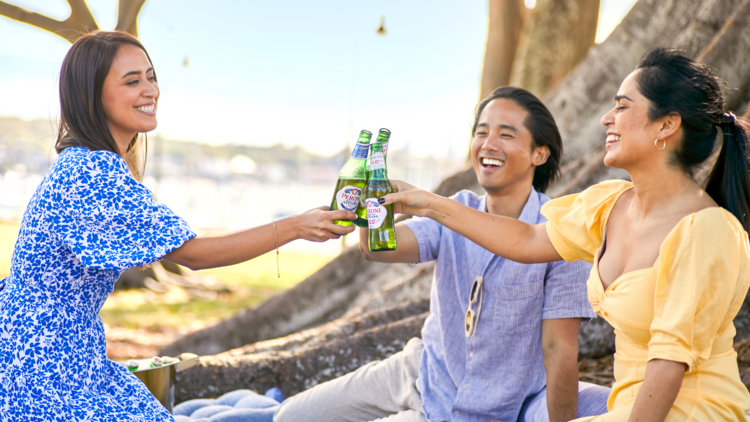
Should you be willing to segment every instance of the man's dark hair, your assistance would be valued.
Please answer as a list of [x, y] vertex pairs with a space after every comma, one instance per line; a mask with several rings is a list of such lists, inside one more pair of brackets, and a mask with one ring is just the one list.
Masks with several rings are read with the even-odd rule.
[[497, 89], [479, 103], [477, 107], [471, 136], [475, 135], [480, 116], [488, 103], [496, 99], [502, 98], [509, 99], [528, 112], [528, 114], [523, 123], [532, 135], [532, 150], [537, 147], [547, 146], [551, 152], [545, 164], [536, 167], [532, 183], [536, 191], [544, 193], [551, 183], [560, 176], [560, 165], [563, 149], [561, 136], [553, 116], [539, 98], [527, 90], [517, 87], [505, 86]]

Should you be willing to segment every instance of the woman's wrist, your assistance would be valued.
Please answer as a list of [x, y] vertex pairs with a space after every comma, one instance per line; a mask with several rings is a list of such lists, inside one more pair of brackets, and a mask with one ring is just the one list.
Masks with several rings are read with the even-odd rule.
[[446, 216], [446, 212], [445, 207], [446, 203], [443, 202], [450, 199], [441, 196], [434, 193], [430, 193], [427, 205], [424, 209], [425, 211], [425, 216], [435, 221], [440, 222], [444, 220]]
[[301, 238], [300, 221], [301, 215], [294, 215], [276, 221], [276, 228], [278, 237], [279, 245]]

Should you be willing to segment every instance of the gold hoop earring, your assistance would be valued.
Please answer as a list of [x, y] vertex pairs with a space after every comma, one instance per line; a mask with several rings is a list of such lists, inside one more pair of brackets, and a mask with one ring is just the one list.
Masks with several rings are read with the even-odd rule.
[[665, 149], [666, 147], [666, 139], [662, 140], [663, 141], [663, 145], [662, 148], [659, 148], [658, 146], [658, 142], [661, 140], [657, 137], [654, 143], [654, 144], [657, 150], [661, 151]]

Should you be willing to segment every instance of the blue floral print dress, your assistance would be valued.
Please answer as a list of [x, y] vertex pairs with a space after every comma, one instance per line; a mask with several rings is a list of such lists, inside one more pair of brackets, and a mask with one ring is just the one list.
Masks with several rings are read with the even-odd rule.
[[195, 236], [186, 223], [165, 206], [156, 204], [151, 192], [132, 178], [125, 162], [119, 155], [108, 151], [91, 151], [82, 147], [70, 147], [62, 152], [36, 191], [25, 212], [12, 259], [10, 276], [0, 282], [0, 421], [173, 421], [172, 417], [137, 378], [123, 367], [107, 359], [104, 329], [98, 314], [119, 275], [126, 269], [155, 262]]

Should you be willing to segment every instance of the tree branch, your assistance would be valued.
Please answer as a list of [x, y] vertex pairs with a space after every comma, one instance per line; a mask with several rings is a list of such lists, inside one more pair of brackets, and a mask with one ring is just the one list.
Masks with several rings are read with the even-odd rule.
[[63, 21], [59, 21], [26, 9], [0, 1], [0, 15], [41, 28], [65, 39], [72, 43], [79, 38], [82, 34], [93, 30], [98, 29], [97, 25], [84, 0], [67, 0], [71, 10], [71, 16]]
[[479, 98], [482, 99], [499, 87], [509, 84], [511, 76], [513, 62], [519, 43], [526, 13], [526, 9], [522, 0], [489, 0], [489, 23]]
[[146, 0], [119, 0], [118, 13], [118, 21], [115, 29], [127, 32], [137, 37], [137, 18], [141, 8]]
[[76, 40], [81, 35], [98, 29], [98, 26], [85, 1], [86, 0], [67, 0], [68, 3], [71, 9], [71, 14], [69, 18], [63, 21], [78, 33]]

